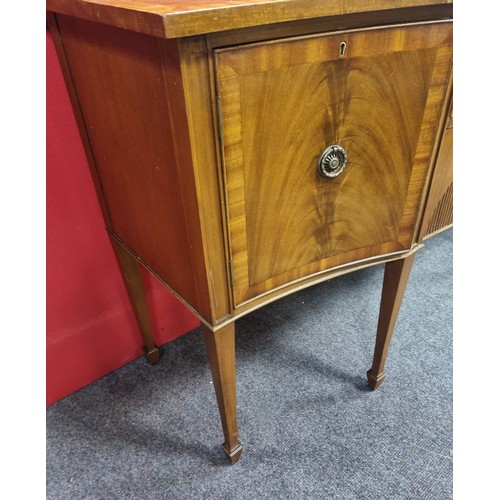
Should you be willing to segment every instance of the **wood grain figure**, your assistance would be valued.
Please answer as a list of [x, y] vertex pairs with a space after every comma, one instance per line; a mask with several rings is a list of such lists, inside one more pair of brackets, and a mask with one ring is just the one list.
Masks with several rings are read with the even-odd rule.
[[427, 238], [438, 233], [452, 225], [453, 221], [453, 115], [452, 101], [449, 102], [446, 126], [442, 136], [436, 163], [433, 174], [432, 183], [429, 194], [423, 219], [421, 236]]
[[[50, 24], [108, 230], [141, 329], [148, 359], [156, 362], [158, 354], [147, 316], [147, 306], [138, 265], [145, 267], [201, 320], [225, 440], [223, 447], [232, 464], [240, 458], [242, 449], [238, 436], [236, 394], [235, 323], [238, 318], [284, 296], [320, 282], [373, 265], [386, 264], [374, 361], [367, 380], [374, 389], [385, 376], [384, 367], [414, 255], [423, 247], [423, 239], [451, 224], [452, 204], [451, 134], [452, 4], [446, 0], [327, 1], [312, 0], [46, 0]], [[339, 175], [329, 179], [319, 162], [322, 157]]]
[[[369, 30], [338, 35], [309, 37], [221, 50], [216, 53], [218, 91], [221, 101], [224, 160], [228, 201], [231, 259], [234, 270], [234, 299], [235, 306], [294, 279], [348, 262], [411, 247], [421, 193], [429, 165], [429, 157], [448, 77], [452, 30], [447, 22], [412, 27]], [[329, 144], [340, 144], [348, 154], [348, 166], [338, 178], [327, 181], [316, 174], [316, 160]], [[346, 43], [346, 55], [340, 56], [340, 43]], [[267, 113], [254, 113], [258, 109], [265, 109]]]

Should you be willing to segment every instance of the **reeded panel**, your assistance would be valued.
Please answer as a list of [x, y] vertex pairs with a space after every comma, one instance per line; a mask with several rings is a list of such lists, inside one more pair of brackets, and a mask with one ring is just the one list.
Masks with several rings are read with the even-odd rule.
[[[222, 147], [226, 183], [234, 300], [237, 305], [291, 281], [350, 262], [410, 248], [418, 210], [449, 72], [451, 56], [451, 23], [434, 24], [367, 30], [340, 34], [306, 37], [216, 50], [216, 77], [220, 99], [223, 134]], [[341, 145], [348, 157], [348, 164], [338, 176], [329, 179], [318, 175], [317, 160], [329, 145]]]
[[445, 131], [441, 140], [440, 148], [433, 174], [432, 186], [429, 195], [423, 220], [423, 224], [424, 238], [427, 238], [452, 225], [453, 221], [453, 135], [452, 120], [452, 111], [450, 107], [447, 129]]

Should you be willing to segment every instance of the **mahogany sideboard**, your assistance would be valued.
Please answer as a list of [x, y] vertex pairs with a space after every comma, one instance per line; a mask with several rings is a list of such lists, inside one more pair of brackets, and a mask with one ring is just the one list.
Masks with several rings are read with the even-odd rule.
[[243, 450], [238, 438], [236, 411], [235, 321], [242, 316], [295, 291], [349, 272], [381, 263], [386, 264], [373, 364], [367, 375], [370, 387], [376, 389], [385, 377], [384, 364], [414, 257], [426, 237], [452, 224], [451, 148], [452, 138], [452, 2], [427, 0], [218, 0], [47, 0], [48, 22], [55, 41], [108, 232], [142, 333], [146, 356], [153, 364], [160, 356], [151, 331], [139, 265], [147, 268], [201, 320], [225, 439], [223, 448], [234, 464]]

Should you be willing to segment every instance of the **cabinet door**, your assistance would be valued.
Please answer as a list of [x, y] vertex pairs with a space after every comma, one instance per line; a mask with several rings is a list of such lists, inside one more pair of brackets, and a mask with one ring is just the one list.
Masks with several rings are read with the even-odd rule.
[[[291, 282], [348, 263], [409, 249], [413, 242], [417, 216], [450, 70], [452, 50], [452, 27], [449, 21], [310, 36], [226, 48], [215, 51], [216, 83], [220, 101], [222, 152], [227, 201], [229, 242], [233, 272], [233, 293], [236, 307], [255, 297]], [[343, 172], [335, 178], [323, 178], [318, 174], [317, 161], [326, 147], [339, 144], [347, 153], [348, 163]]]

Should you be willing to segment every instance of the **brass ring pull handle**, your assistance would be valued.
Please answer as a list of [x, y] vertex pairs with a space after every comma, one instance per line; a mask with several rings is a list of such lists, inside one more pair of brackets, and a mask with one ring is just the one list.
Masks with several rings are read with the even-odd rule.
[[342, 173], [348, 162], [348, 158], [344, 149], [338, 145], [331, 145], [324, 150], [320, 156], [317, 163], [317, 169], [320, 176], [329, 179], [336, 177]]

